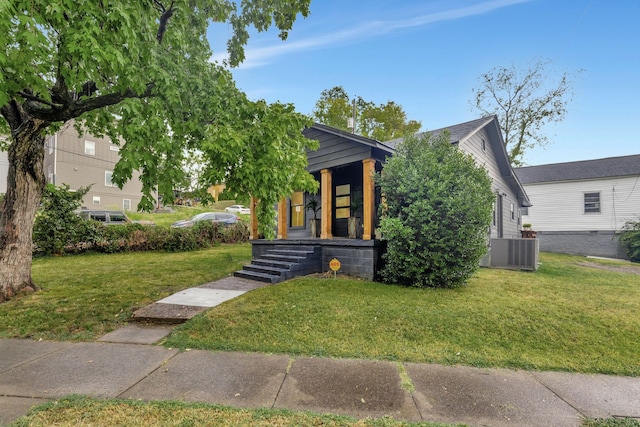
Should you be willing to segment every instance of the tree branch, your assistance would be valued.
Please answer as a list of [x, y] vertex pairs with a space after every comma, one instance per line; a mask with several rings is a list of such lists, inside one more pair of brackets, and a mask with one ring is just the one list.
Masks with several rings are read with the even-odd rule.
[[[168, 22], [175, 10], [174, 8], [174, 2], [172, 1], [170, 7], [166, 11], [163, 7], [163, 12], [160, 18], [160, 22], [156, 38], [161, 45]], [[155, 3], [160, 4], [159, 1]]]
[[154, 87], [154, 83], [149, 83], [143, 93], [139, 94], [131, 90], [127, 90], [123, 92], [117, 92], [71, 102], [69, 104], [61, 106], [44, 103], [39, 99], [27, 100], [24, 106], [29, 115], [44, 120], [52, 122], [61, 121], [66, 121], [78, 117], [84, 113], [108, 106], [115, 105], [126, 99], [137, 98], [147, 98], [153, 96], [152, 93]]

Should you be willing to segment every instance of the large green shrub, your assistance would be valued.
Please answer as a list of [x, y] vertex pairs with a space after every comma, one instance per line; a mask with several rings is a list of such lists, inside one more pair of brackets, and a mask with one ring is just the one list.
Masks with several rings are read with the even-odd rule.
[[59, 187], [49, 184], [45, 188], [42, 197], [41, 208], [36, 217], [33, 230], [34, 249], [36, 253], [46, 255], [63, 254], [68, 246], [76, 244], [82, 239], [83, 220], [74, 212], [81, 206], [83, 196], [89, 191], [90, 187], [83, 187], [73, 192], [69, 190], [69, 185], [65, 184]]
[[376, 177], [386, 201], [381, 217], [380, 226], [383, 239], [388, 241], [387, 251], [384, 257], [385, 264], [381, 273], [382, 277], [386, 282], [423, 287], [456, 287], [462, 285], [478, 267], [480, 258], [486, 253], [486, 244], [494, 197], [491, 188], [491, 181], [486, 170], [475, 163], [472, 157], [459, 150], [449, 142], [449, 136], [446, 132], [434, 138], [428, 134], [421, 138], [409, 137], [400, 145], [392, 158], [388, 160], [382, 173]]
[[623, 234], [621, 235], [619, 240], [625, 249], [628, 257], [632, 261], [636, 262], [640, 262], [640, 220], [636, 221], [630, 221], [625, 224]]

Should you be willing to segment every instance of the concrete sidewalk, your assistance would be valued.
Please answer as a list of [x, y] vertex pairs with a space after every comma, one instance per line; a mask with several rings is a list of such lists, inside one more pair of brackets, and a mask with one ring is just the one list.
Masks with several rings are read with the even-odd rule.
[[[546, 372], [536, 372], [362, 360], [297, 357], [251, 353], [196, 351], [183, 352], [154, 345], [171, 331], [172, 326], [131, 324], [106, 335], [97, 342], [85, 343], [50, 342], [14, 339], [0, 340], [0, 424], [8, 423], [27, 413], [31, 406], [71, 394], [78, 394], [101, 398], [124, 398], [148, 400], [178, 400], [221, 404], [244, 408], [283, 408], [353, 416], [358, 418], [390, 416], [400, 420], [463, 423], [472, 426], [579, 426], [582, 418], [632, 417], [640, 419], [640, 378]], [[153, 305], [139, 317], [144, 318], [159, 314], [162, 321], [183, 321], [195, 313], [263, 285], [242, 279], [226, 278], [191, 290], [183, 291]]]
[[[79, 394], [101, 398], [126, 398], [148, 400], [174, 399], [192, 402], [207, 402], [245, 408], [282, 408], [348, 415], [360, 418], [389, 416], [406, 421], [435, 421], [449, 423], [463, 423], [474, 426], [579, 426], [582, 417], [640, 417], [640, 378], [543, 372], [534, 372], [377, 361], [299, 357], [232, 352], [190, 351], [182, 352], [157, 346], [115, 342], [69, 343], [7, 339], [0, 341], [0, 423], [8, 423], [25, 414], [32, 405], [71, 394]], [[143, 336], [162, 336], [168, 328], [131, 326], [127, 333], [120, 332], [120, 336], [135, 336], [139, 342]], [[402, 386], [403, 377], [412, 383], [412, 388]]]

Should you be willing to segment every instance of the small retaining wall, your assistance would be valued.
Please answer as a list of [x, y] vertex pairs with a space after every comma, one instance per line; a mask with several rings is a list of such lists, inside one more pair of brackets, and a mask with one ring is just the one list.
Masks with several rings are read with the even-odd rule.
[[611, 231], [541, 231], [536, 234], [540, 247], [540, 251], [563, 253], [575, 255], [597, 256], [624, 259], [628, 259], [625, 251], [618, 239], [619, 235]]

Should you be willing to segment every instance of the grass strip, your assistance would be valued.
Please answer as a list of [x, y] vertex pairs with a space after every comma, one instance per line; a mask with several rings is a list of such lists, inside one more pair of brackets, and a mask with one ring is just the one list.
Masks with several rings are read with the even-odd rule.
[[263, 409], [238, 409], [217, 405], [171, 401], [162, 401], [146, 403], [139, 401], [106, 399], [102, 400], [78, 396], [71, 396], [66, 398], [55, 400], [32, 409], [31, 413], [10, 424], [10, 427], [34, 427], [55, 425], [59, 427], [98, 426], [128, 427], [147, 426], [185, 427], [189, 426], [214, 427], [228, 426], [267, 427], [307, 426], [346, 427], [443, 427], [452, 425], [425, 422], [413, 423], [398, 421], [391, 418], [357, 420], [349, 417], [332, 415], [323, 415], [306, 412], [296, 412], [285, 410]]

